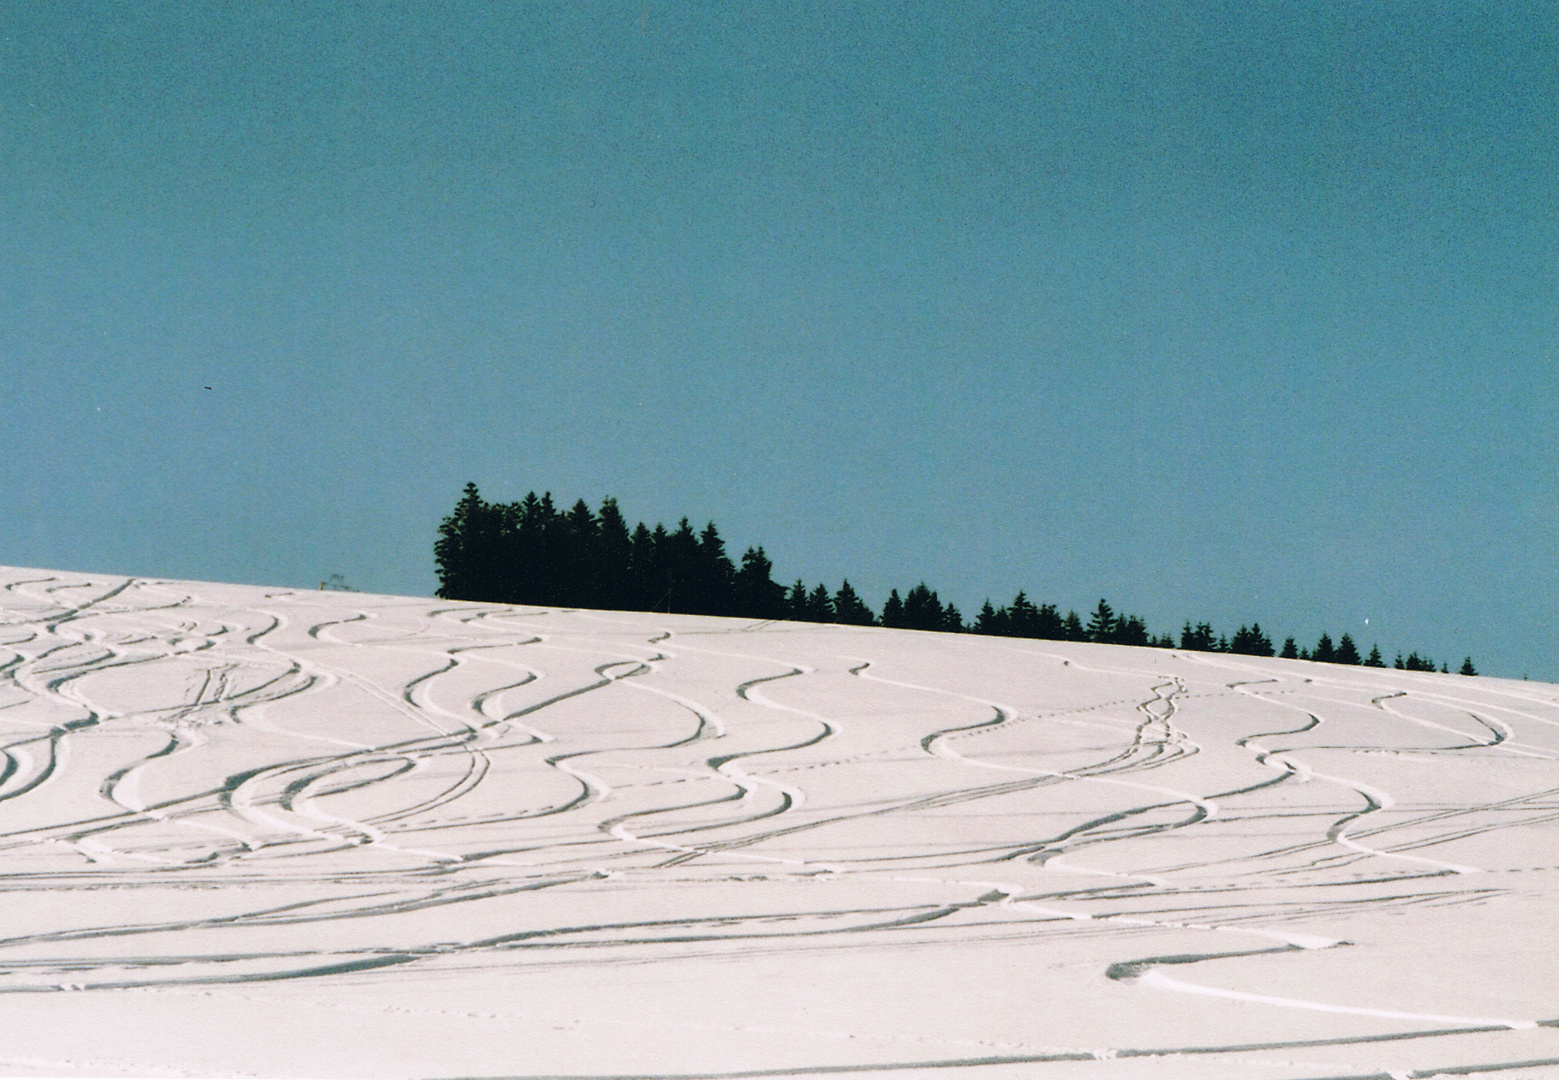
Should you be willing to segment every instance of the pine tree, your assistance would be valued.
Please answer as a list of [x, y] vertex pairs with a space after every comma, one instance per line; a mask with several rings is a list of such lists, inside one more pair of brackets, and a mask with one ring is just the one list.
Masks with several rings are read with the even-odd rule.
[[1333, 662], [1339, 664], [1358, 666], [1362, 662], [1355, 643], [1349, 634], [1345, 632], [1340, 638]]
[[1002, 607], [1000, 615], [991, 605], [991, 598], [987, 596], [984, 603], [980, 605], [980, 613], [974, 617], [974, 633], [979, 634], [986, 634], [1003, 635], [1007, 628], [1008, 622], [1007, 609]]
[[1364, 662], [1364, 666], [1375, 668], [1384, 668], [1385, 664], [1377, 645], [1372, 645], [1371, 652]]
[[[665, 584], [658, 563], [656, 535], [641, 521], [636, 526], [631, 536], [628, 569], [628, 586], [632, 604], [630, 610], [652, 611], [657, 609], [659, 600], [665, 591]], [[664, 533], [663, 528], [658, 528], [658, 532]]]
[[846, 578], [836, 594], [834, 600], [835, 619], [838, 623], [849, 625], [872, 626], [876, 621], [871, 609], [860, 599]]
[[813, 591], [807, 595], [805, 611], [807, 621], [819, 623], [831, 623], [835, 621], [834, 603], [824, 584], [819, 583]]
[[794, 621], [809, 621], [807, 617], [807, 603], [808, 593], [803, 581], [798, 578], [789, 589], [785, 598], [785, 618]]
[[543, 501], [532, 491], [511, 507], [511, 526], [505, 543], [504, 600], [515, 603], [548, 604], [554, 602], [551, 593], [552, 565], [547, 536], [553, 531], [556, 513], [549, 496]]
[[1210, 624], [1204, 622], [1198, 624], [1193, 628], [1190, 623], [1186, 622], [1181, 633], [1180, 649], [1210, 652], [1219, 651], [1218, 641]]
[[1088, 641], [1106, 643], [1113, 641], [1116, 628], [1116, 618], [1113, 610], [1103, 597], [1101, 598], [1087, 625]]
[[434, 548], [436, 568], [440, 582], [436, 595], [442, 599], [459, 600], [498, 601], [497, 575], [501, 541], [500, 512], [483, 500], [475, 483], [469, 482], [453, 512], [442, 521]]
[[1066, 640], [1069, 630], [1054, 604], [1045, 603], [1040, 605], [1034, 614], [1032, 632], [1028, 636], [1049, 640]]
[[671, 613], [674, 609], [676, 578], [672, 563], [672, 536], [661, 522], [657, 524], [651, 534], [652, 551], [649, 565], [651, 569], [650, 586], [651, 590], [648, 610]]
[[1236, 654], [1258, 656], [1273, 656], [1273, 648], [1271, 640], [1262, 632], [1258, 622], [1247, 628], [1242, 624], [1230, 641], [1230, 651]]
[[632, 541], [626, 522], [614, 498], [608, 497], [603, 500], [597, 519], [598, 574], [596, 603], [603, 608], [615, 610], [630, 610], [634, 599], [631, 585]]
[[1114, 633], [1111, 640], [1117, 644], [1131, 646], [1146, 646], [1152, 643], [1144, 620], [1136, 615], [1126, 615], [1117, 618]]
[[967, 628], [964, 623], [961, 613], [953, 603], [948, 603], [943, 607], [941, 631], [958, 633], [965, 632]]
[[1007, 611], [1007, 627], [1006, 632], [1012, 636], [1030, 638], [1043, 636], [1040, 632], [1040, 612], [1027, 597], [1024, 591], [1020, 590]]
[[936, 593], [928, 588], [925, 583], [921, 582], [907, 593], [904, 600], [903, 618], [906, 626], [911, 629], [928, 630], [943, 630], [945, 621], [945, 612]]
[[772, 580], [772, 565], [763, 548], [748, 548], [742, 557], [740, 569], [736, 571], [733, 581], [733, 611], [740, 617], [756, 619], [779, 619], [785, 617], [786, 588]]
[[1459, 673], [1464, 676], [1475, 676], [1478, 674], [1471, 660], [1470, 655], [1463, 660]]
[[891, 628], [902, 628], [906, 625], [904, 617], [904, 605], [896, 589], [892, 589], [889, 596], [884, 605], [881, 620], [881, 626]]
[[1327, 633], [1323, 632], [1320, 637], [1316, 646], [1311, 655], [1311, 659], [1317, 662], [1332, 663], [1335, 658], [1335, 650], [1333, 642]]
[[725, 550], [724, 543], [713, 521], [709, 521], [700, 536], [690, 584], [692, 595], [688, 600], [688, 610], [694, 614], [725, 615], [734, 613], [734, 589], [735, 569]]
[[679, 520], [677, 529], [658, 542], [660, 562], [668, 580], [666, 607], [667, 613], [693, 613], [690, 603], [698, 600], [695, 582], [698, 574], [699, 540], [686, 516]]
[[1080, 642], [1089, 640], [1087, 630], [1075, 610], [1069, 610], [1063, 624], [1060, 639], [1069, 641]]
[[1291, 659], [1299, 659], [1299, 654], [1294, 637], [1291, 636], [1286, 638], [1280, 655], [1282, 658]]
[[583, 499], [579, 499], [569, 512], [557, 521], [553, 534], [553, 544], [549, 546], [554, 572], [554, 598], [551, 602], [573, 607], [599, 607], [598, 582], [600, 571], [597, 548], [597, 522], [593, 513]]

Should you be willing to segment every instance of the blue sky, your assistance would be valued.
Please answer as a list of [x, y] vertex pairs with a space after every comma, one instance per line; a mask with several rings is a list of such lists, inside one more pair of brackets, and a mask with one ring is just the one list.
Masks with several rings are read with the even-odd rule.
[[369, 591], [431, 594], [433, 534], [468, 479], [496, 500], [548, 488], [564, 501], [615, 494], [632, 520], [715, 519], [733, 549], [764, 543], [783, 578], [853, 582], [871, 602], [923, 579], [966, 611], [1016, 592], [1086, 610], [1102, 595], [1163, 631], [1191, 618], [1314, 639], [1322, 629], [1511, 676], [1559, 677], [1559, 9], [1554, 3], [620, 4], [181, 4], [154, 2], [9, 4], [0, 9], [0, 400], [8, 454], [0, 480], [0, 560], [11, 564], [305, 586], [335, 572]]

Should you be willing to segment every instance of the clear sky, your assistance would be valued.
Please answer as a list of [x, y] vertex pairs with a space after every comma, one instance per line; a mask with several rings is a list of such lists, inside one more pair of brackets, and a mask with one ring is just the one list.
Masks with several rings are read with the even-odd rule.
[[631, 520], [715, 519], [733, 550], [764, 543], [780, 577], [854, 583], [871, 604], [922, 579], [966, 612], [1017, 592], [1085, 611], [1102, 595], [1162, 632], [1192, 618], [1229, 633], [1245, 620], [1310, 643], [1323, 629], [1508, 675], [1559, 680], [1559, 7], [1551, 2], [727, 3], [39, 3], [0, 5], [0, 563], [308, 587], [333, 572], [364, 590], [430, 595], [434, 531], [468, 479], [502, 501], [549, 488], [563, 502], [614, 494]]

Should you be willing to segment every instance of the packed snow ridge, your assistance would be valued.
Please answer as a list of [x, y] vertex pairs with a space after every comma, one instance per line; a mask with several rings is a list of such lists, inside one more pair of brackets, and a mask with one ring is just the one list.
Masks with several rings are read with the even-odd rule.
[[825, 625], [522, 607], [0, 568], [0, 1075], [709, 1077], [837, 1075], [998, 1078], [1559, 1076], [1559, 686], [1180, 651]]

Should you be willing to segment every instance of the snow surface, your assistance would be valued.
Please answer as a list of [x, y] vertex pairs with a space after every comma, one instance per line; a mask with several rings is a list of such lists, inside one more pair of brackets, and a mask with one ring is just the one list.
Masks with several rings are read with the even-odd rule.
[[1559, 1076], [1559, 686], [1160, 650], [650, 614], [567, 611], [6, 569], [0, 587], [0, 1073], [21, 1076], [861, 1076], [1099, 1078]]

